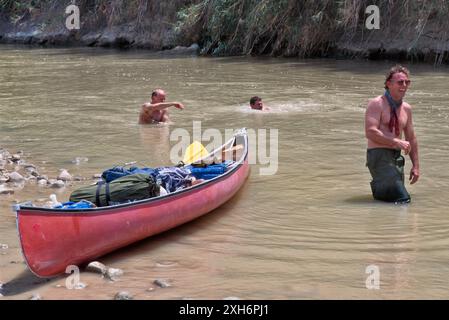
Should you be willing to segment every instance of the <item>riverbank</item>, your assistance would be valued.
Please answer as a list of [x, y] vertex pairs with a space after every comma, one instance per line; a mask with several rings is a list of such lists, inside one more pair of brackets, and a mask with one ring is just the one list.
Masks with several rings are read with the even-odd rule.
[[383, 1], [379, 4], [380, 20], [380, 29], [368, 30], [365, 25], [368, 15], [365, 10], [369, 3], [365, 1], [347, 1], [328, 3], [316, 3], [306, 6], [304, 1], [267, 1], [237, 0], [222, 2], [203, 0], [180, 0], [157, 3], [146, 1], [112, 2], [100, 1], [93, 3], [87, 0], [79, 2], [80, 14], [80, 29], [69, 31], [65, 25], [65, 3], [36, 1], [26, 5], [17, 5], [13, 0], [0, 17], [0, 42], [42, 46], [76, 46], [107, 47], [124, 49], [171, 50], [176, 48], [175, 53], [221, 56], [246, 55], [307, 58], [314, 57], [325, 57], [351, 59], [355, 58], [377, 60], [386, 59], [416, 61], [421, 61], [437, 65], [449, 62], [448, 5], [441, 1], [428, 1], [418, 4], [405, 0], [395, 2]]

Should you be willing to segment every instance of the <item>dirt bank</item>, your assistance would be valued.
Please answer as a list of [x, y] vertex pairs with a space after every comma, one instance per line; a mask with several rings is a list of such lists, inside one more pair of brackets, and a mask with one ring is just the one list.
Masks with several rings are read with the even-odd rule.
[[[296, 57], [326, 57], [349, 58], [386, 59], [421, 61], [437, 64], [449, 63], [449, 4], [442, 0], [425, 0], [417, 1], [403, 0], [394, 2], [385, 0], [375, 1], [379, 9], [380, 29], [368, 30], [365, 23], [370, 14], [364, 11], [373, 2], [368, 0], [324, 1], [309, 2], [305, 1], [277, 0], [258, 1], [254, 0], [231, 0], [227, 1], [195, 0], [154, 1], [144, 0], [116, 1], [101, 1], [83, 0], [77, 1], [80, 11], [80, 30], [69, 31], [65, 25], [66, 17], [65, 8], [69, 3], [54, 1], [21, 1], [19, 6], [16, 1], [8, 0], [9, 6], [3, 8], [0, 18], [0, 42], [47, 46], [90, 46], [160, 50], [172, 49], [178, 46], [187, 47], [198, 42], [200, 54], [217, 56], [230, 55], [262, 55]], [[196, 50], [185, 51], [190, 53]]]

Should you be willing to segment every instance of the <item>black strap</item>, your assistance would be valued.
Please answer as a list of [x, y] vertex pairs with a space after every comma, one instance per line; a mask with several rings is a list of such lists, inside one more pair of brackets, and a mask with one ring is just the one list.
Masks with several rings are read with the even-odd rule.
[[101, 207], [100, 196], [101, 186], [106, 182], [102, 181], [100, 181], [97, 183], [96, 196], [96, 203], [97, 207]]
[[110, 206], [109, 205], [111, 199], [110, 196], [109, 183], [106, 183], [105, 194], [106, 192], [105, 196], [106, 194], [106, 206]]

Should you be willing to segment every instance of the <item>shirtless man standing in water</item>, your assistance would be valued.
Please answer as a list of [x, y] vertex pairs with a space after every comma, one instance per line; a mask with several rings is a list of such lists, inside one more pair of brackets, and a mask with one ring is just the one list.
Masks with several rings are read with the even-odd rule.
[[157, 89], [152, 92], [151, 99], [151, 103], [144, 103], [141, 108], [141, 111], [139, 117], [139, 124], [148, 124], [155, 123], [168, 122], [169, 118], [167, 108], [171, 107], [175, 107], [179, 109], [184, 109], [184, 105], [178, 102], [165, 102], [166, 94], [162, 89]]
[[[385, 83], [385, 94], [371, 100], [367, 107], [365, 117], [365, 135], [368, 140], [367, 165], [373, 178], [371, 185], [372, 192], [375, 199], [392, 202], [410, 202], [410, 196], [404, 186], [404, 167], [405, 159], [401, 154], [401, 150], [410, 156], [412, 164], [409, 179], [411, 184], [416, 183], [420, 175], [419, 169], [418, 144], [413, 126], [411, 106], [402, 100], [405, 95], [410, 84], [409, 72], [404, 66], [394, 66], [388, 73]], [[405, 139], [401, 138], [404, 132]]]

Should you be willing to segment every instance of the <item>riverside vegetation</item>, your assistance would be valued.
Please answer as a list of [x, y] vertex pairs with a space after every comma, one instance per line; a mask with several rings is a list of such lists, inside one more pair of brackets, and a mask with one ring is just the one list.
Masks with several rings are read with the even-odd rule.
[[[260, 55], [298, 57], [325, 57], [383, 59], [403, 59], [441, 64], [449, 61], [448, 45], [449, 41], [449, 3], [444, 0], [342, 0], [338, 1], [324, 0], [313, 1], [303, 0], [183, 0], [161, 1], [139, 0], [122, 1], [118, 0], [77, 0], [81, 16], [81, 28], [77, 31], [70, 31], [65, 28], [65, 8], [69, 3], [53, 0], [28, 0], [22, 1], [0, 0], [0, 41], [8, 43], [22, 43], [44, 45], [76, 45], [163, 50], [189, 46], [196, 43], [201, 54], [217, 56], [226, 55]], [[364, 12], [369, 5], [377, 5], [380, 11], [380, 29], [369, 30], [364, 26], [368, 15]]]

